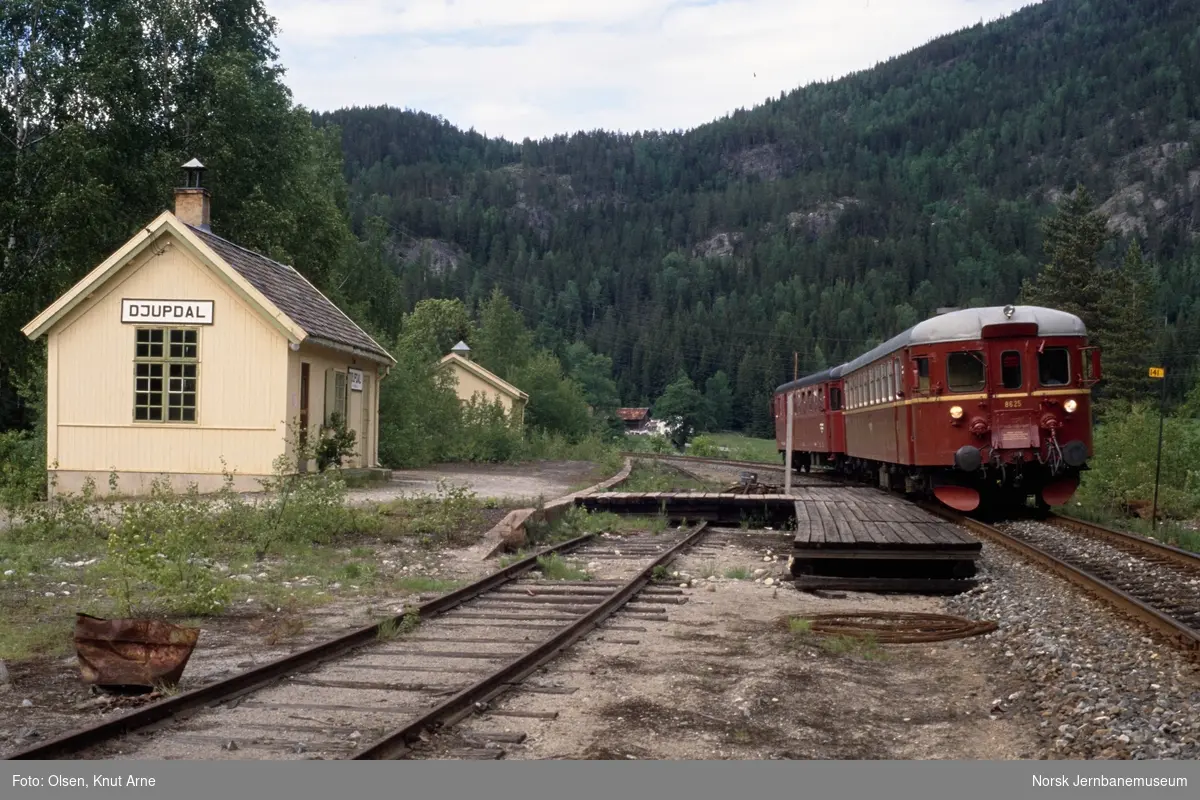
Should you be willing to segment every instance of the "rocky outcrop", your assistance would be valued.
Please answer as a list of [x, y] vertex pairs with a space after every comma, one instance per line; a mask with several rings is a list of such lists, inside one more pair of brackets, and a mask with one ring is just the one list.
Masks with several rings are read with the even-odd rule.
[[435, 275], [441, 275], [455, 270], [464, 256], [456, 245], [442, 240], [427, 238], [410, 240], [401, 250], [402, 259], [406, 262], [420, 261], [428, 258], [428, 266], [431, 273]]
[[764, 144], [744, 149], [726, 158], [726, 166], [733, 172], [745, 177], [753, 176], [765, 181], [773, 181], [781, 178], [785, 170], [784, 160], [777, 146], [772, 144]]
[[859, 200], [849, 197], [842, 197], [834, 200], [822, 201], [813, 207], [789, 213], [787, 217], [789, 230], [802, 230], [812, 236], [818, 237], [826, 234], [834, 228], [841, 217], [849, 207], [859, 205]]
[[735, 246], [743, 240], [743, 234], [736, 232], [718, 232], [708, 239], [694, 246], [693, 251], [693, 256], [699, 258], [725, 258], [732, 257], [735, 251]]

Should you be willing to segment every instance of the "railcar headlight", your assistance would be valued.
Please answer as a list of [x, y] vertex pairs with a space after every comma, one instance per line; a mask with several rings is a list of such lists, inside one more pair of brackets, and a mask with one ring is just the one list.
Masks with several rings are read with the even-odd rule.
[[950, 410], [950, 415], [953, 419], [957, 420], [962, 418], [964, 412], [961, 406], [954, 405]]
[[1076, 410], [1077, 406], [1077, 402], [1073, 399], [1068, 399], [1064, 404], [1064, 410], [1068, 413], [1072, 413]]

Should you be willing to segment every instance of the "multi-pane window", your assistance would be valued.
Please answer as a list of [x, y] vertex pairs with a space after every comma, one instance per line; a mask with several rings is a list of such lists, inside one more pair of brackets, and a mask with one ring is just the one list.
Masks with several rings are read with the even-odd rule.
[[197, 418], [198, 346], [198, 331], [194, 329], [154, 328], [138, 328], [136, 332], [135, 359], [135, 392], [134, 421], [164, 422], [195, 422]]

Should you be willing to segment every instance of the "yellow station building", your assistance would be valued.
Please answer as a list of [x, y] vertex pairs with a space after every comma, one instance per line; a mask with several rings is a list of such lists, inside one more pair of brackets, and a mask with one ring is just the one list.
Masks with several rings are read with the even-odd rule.
[[526, 393], [503, 380], [471, 359], [469, 346], [460, 341], [440, 362], [443, 368], [451, 371], [455, 384], [457, 396], [461, 402], [466, 403], [477, 397], [490, 403], [498, 400], [509, 418], [517, 424], [522, 424], [524, 420], [524, 411], [529, 399]]
[[175, 191], [175, 213], [163, 212], [23, 329], [25, 336], [47, 340], [47, 463], [55, 493], [78, 491], [90, 477], [103, 494], [111, 471], [118, 473], [120, 494], [143, 494], [155, 479], [166, 476], [178, 490], [194, 482], [202, 492], [221, 488], [224, 469], [234, 473], [237, 490], [256, 491], [281, 454], [293, 458], [296, 436], [313, 437], [338, 414], [356, 434], [356, 452], [347, 467], [377, 466], [379, 383], [396, 360], [296, 270], [223, 239], [210, 230], [210, 193], [200, 185], [203, 165], [194, 160], [185, 165], [188, 185]]

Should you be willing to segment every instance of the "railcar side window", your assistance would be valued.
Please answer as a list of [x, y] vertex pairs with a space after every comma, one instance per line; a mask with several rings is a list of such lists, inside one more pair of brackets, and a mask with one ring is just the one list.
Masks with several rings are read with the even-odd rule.
[[1017, 351], [1006, 351], [1001, 354], [1001, 377], [1003, 387], [1007, 389], [1021, 389], [1023, 382], [1021, 363], [1021, 354]]
[[1038, 360], [1039, 380], [1042, 386], [1059, 386], [1068, 384], [1070, 380], [1069, 356], [1066, 348], [1047, 348], [1039, 354]]
[[842, 407], [842, 394], [841, 389], [833, 386], [830, 390], [830, 411], [839, 411]]
[[915, 358], [917, 369], [917, 387], [919, 392], [928, 392], [930, 389], [930, 383], [929, 358]]
[[976, 351], [951, 353], [947, 359], [947, 385], [951, 391], [960, 392], [978, 390], [984, 388], [985, 382], [985, 369], [982, 355]]

